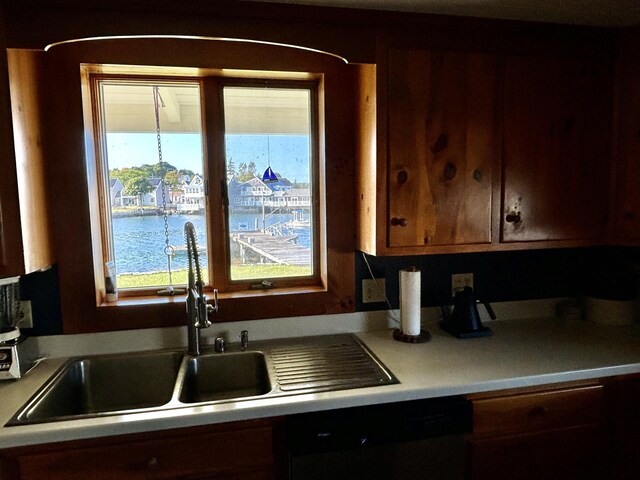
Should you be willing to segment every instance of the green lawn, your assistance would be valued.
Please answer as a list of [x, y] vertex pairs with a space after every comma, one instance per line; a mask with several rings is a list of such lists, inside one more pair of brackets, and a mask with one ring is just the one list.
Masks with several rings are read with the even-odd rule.
[[[311, 275], [311, 267], [271, 264], [266, 264], [264, 265], [242, 265], [232, 266], [232, 278], [235, 280], [241, 280], [254, 279], [259, 280], [269, 278], [306, 276]], [[153, 273], [131, 274], [126, 274], [118, 275], [117, 280], [117, 287], [120, 289], [159, 286], [169, 284], [168, 276], [168, 272], [151, 272]], [[183, 285], [187, 283], [187, 270], [183, 269], [172, 272], [173, 285]], [[208, 273], [203, 270], [204, 282], [208, 283]]]

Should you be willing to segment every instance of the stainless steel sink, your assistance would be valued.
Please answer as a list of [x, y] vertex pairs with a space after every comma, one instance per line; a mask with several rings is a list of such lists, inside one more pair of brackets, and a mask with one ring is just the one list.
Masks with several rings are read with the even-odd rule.
[[240, 351], [239, 345], [232, 345], [226, 353], [214, 353], [205, 349], [201, 355], [193, 356], [178, 351], [165, 351], [89, 357], [71, 360], [48, 380], [42, 388], [20, 409], [6, 426], [18, 425], [181, 408], [189, 406], [241, 401], [245, 400], [375, 386], [397, 383], [396, 379], [354, 335], [338, 335], [258, 342], [253, 342], [251, 351]]
[[154, 352], [89, 358], [72, 360], [50, 380], [47, 384], [21, 411], [10, 424], [35, 423], [90, 416], [162, 406], [171, 400], [182, 357], [180, 352]]
[[210, 402], [231, 399], [239, 399], [268, 394], [272, 389], [264, 354], [260, 352], [245, 352], [241, 353], [213, 354], [203, 355], [187, 359], [186, 367], [182, 379], [178, 398], [180, 402], [187, 403]]

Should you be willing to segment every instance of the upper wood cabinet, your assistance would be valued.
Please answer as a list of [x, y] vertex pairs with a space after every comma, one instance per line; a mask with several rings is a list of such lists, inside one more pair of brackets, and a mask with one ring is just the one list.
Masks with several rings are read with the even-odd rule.
[[372, 254], [416, 254], [442, 247], [488, 244], [492, 241], [492, 206], [499, 148], [497, 130], [498, 59], [496, 55], [392, 48], [387, 50], [387, 57], [375, 67], [361, 66], [358, 72], [361, 96], [358, 114], [361, 136], [360, 163], [359, 248]]
[[358, 195], [358, 248], [373, 255], [405, 255], [590, 245], [601, 243], [607, 212], [611, 140], [612, 69], [610, 59], [600, 54], [587, 57], [497, 54], [383, 47], [378, 64], [358, 66]]
[[492, 182], [496, 153], [496, 114], [497, 58], [492, 55], [390, 49], [388, 55], [388, 209], [387, 227], [389, 247], [418, 247], [434, 245], [454, 245], [476, 243], [489, 243], [491, 239], [491, 216]]
[[612, 191], [612, 207], [610, 212], [609, 241], [618, 244], [640, 245], [640, 55], [640, 26], [621, 32], [618, 54], [617, 101], [616, 122], [617, 127], [614, 154], [614, 175], [615, 187]]
[[587, 240], [600, 241], [606, 215], [611, 129], [611, 73], [608, 63], [592, 59], [580, 59], [560, 57], [505, 56], [504, 88], [503, 155], [502, 160], [503, 186], [502, 241]]
[[46, 123], [44, 116], [43, 80], [41, 63], [44, 52], [9, 50], [0, 47], [0, 167], [3, 173], [0, 178], [0, 277], [25, 274], [52, 264], [53, 260], [50, 239], [50, 223], [47, 193], [48, 185], [43, 147], [43, 135]]

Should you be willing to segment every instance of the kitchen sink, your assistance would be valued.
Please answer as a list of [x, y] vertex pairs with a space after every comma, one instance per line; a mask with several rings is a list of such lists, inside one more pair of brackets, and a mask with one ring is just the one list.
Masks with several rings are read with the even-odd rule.
[[182, 380], [179, 396], [179, 401], [187, 403], [209, 402], [230, 399], [237, 399], [268, 394], [272, 389], [264, 354], [260, 352], [240, 352], [242, 353], [214, 354], [203, 355], [188, 359]]
[[32, 423], [87, 416], [95, 416], [100, 414], [156, 407], [166, 404], [171, 400], [182, 357], [180, 352], [154, 352], [124, 355], [97, 357], [72, 360], [50, 380], [47, 384], [21, 411], [12, 422], [19, 423]]
[[253, 342], [251, 350], [241, 351], [239, 345], [231, 345], [224, 354], [205, 349], [199, 356], [192, 356], [180, 351], [140, 352], [116, 355], [107, 355], [72, 359], [50, 378], [40, 390], [16, 413], [7, 426], [147, 412], [254, 399], [393, 384], [399, 382], [354, 335], [343, 334], [326, 336]]

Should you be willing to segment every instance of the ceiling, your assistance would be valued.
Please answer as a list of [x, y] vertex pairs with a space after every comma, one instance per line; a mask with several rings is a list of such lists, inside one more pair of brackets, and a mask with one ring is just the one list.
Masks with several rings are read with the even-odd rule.
[[266, 2], [356, 8], [452, 15], [570, 24], [615, 27], [622, 27], [640, 24], [640, 0], [256, 0]]

